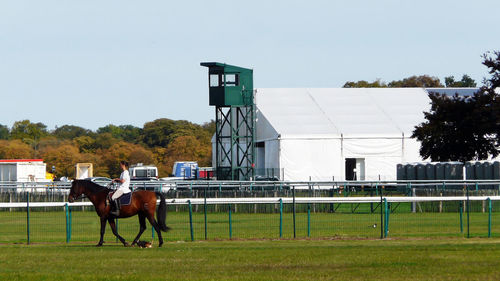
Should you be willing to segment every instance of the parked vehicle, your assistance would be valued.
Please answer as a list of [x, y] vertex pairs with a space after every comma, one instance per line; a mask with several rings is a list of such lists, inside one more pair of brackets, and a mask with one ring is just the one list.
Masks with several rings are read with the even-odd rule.
[[142, 163], [138, 163], [138, 164], [131, 165], [129, 169], [131, 180], [141, 180], [158, 179], [158, 170], [156, 166], [152, 165], [143, 165]]
[[112, 181], [112, 179], [105, 177], [88, 177], [90, 178], [85, 178], [85, 180], [88, 180], [98, 184], [106, 187], [110, 185]]
[[178, 161], [174, 163], [173, 168], [173, 177], [183, 178], [184, 179], [197, 179], [198, 177], [198, 163], [194, 161]]

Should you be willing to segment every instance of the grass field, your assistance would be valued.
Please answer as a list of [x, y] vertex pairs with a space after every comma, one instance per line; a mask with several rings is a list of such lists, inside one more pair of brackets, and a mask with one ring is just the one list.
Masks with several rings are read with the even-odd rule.
[[[152, 249], [126, 248], [117, 243], [108, 226], [104, 247], [98, 248], [94, 247], [99, 237], [99, 220], [94, 211], [72, 210], [72, 237], [70, 243], [66, 244], [66, 214], [61, 208], [49, 208], [30, 212], [30, 235], [31, 245], [27, 245], [26, 212], [21, 209], [0, 212], [0, 280], [259, 280], [463, 280], [499, 280], [500, 271], [500, 213], [492, 213], [492, 238], [463, 238], [467, 232], [466, 214], [463, 218], [464, 232], [460, 232], [459, 212], [426, 212], [410, 213], [406, 205], [389, 215], [389, 239], [380, 239], [380, 213], [369, 213], [367, 205], [358, 207], [345, 204], [334, 213], [312, 211], [310, 218], [311, 239], [307, 238], [308, 215], [302, 210], [296, 214], [296, 232], [298, 239], [293, 240], [293, 216], [288, 207], [283, 216], [283, 239], [279, 239], [280, 213], [252, 213], [250, 209], [232, 213], [232, 235], [233, 241], [229, 241], [229, 215], [222, 207], [217, 210], [212, 207], [208, 213], [207, 235], [208, 241], [204, 241], [204, 214], [199, 210], [193, 213], [193, 226], [195, 242], [185, 242], [190, 240], [189, 213], [181, 208], [170, 207], [166, 222], [173, 229], [164, 235], [167, 242], [163, 248], [157, 248], [157, 238]], [[472, 237], [488, 237], [488, 213], [482, 213], [479, 208], [470, 213], [470, 232]], [[119, 219], [118, 225], [119, 231], [129, 242], [138, 232], [137, 218]], [[152, 240], [150, 225], [141, 240]], [[328, 206], [313, 206], [324, 209]], [[266, 206], [272, 209], [276, 206]]]
[[500, 273], [500, 240], [496, 238], [490, 239], [465, 239], [461, 238], [443, 239], [424, 239], [406, 238], [394, 240], [291, 240], [230, 241], [190, 242], [168, 242], [161, 248], [142, 249], [136, 248], [125, 248], [115, 243], [106, 243], [104, 247], [97, 248], [91, 243], [21, 245], [17, 244], [0, 244], [0, 280], [214, 280], [404, 280], [498, 280]]
[[[392, 238], [419, 237], [425, 238], [434, 237], [464, 237], [467, 232], [467, 222], [465, 213], [463, 217], [463, 232], [460, 231], [460, 217], [458, 212], [435, 212], [411, 213], [402, 208], [389, 216], [389, 230], [388, 237]], [[310, 238], [348, 237], [353, 238], [379, 238], [381, 233], [379, 212], [369, 213], [366, 207], [357, 209], [355, 214], [349, 211], [351, 207], [346, 204], [344, 210], [339, 210], [335, 213], [319, 212], [311, 212], [310, 221]], [[232, 212], [232, 239], [279, 239], [280, 213], [250, 213], [236, 212]], [[66, 242], [66, 215], [62, 208], [49, 208], [44, 211], [30, 211], [30, 241], [35, 242]], [[10, 243], [27, 242], [26, 212], [18, 210], [0, 212], [0, 243]], [[86, 242], [97, 241], [99, 237], [99, 219], [93, 210], [86, 211], [74, 210], [72, 214], [72, 221], [71, 242]], [[182, 210], [175, 211], [175, 207], [171, 207], [167, 217], [167, 224], [173, 229], [164, 236], [167, 241], [190, 241], [189, 213]], [[221, 239], [229, 239], [229, 217], [227, 212], [211, 210], [207, 216], [207, 236], [208, 240]], [[477, 211], [470, 213], [470, 220], [469, 229], [471, 237], [488, 237], [488, 213]], [[138, 228], [137, 217], [119, 220], [118, 225], [119, 233], [129, 241], [137, 234]], [[308, 238], [308, 217], [306, 212], [298, 212], [296, 216], [296, 237], [301, 238]], [[203, 212], [193, 212], [193, 231], [195, 240], [205, 240]], [[287, 210], [283, 216], [282, 238], [293, 238], [293, 215]], [[494, 212], [492, 216], [492, 237], [500, 237], [500, 213]], [[148, 229], [143, 235], [142, 239], [151, 241], [152, 235], [151, 227], [148, 223]], [[116, 241], [108, 226], [106, 232], [105, 241]]]

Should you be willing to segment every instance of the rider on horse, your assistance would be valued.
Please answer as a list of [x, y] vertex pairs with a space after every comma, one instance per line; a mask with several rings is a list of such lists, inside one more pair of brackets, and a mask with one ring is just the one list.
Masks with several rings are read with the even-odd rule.
[[123, 171], [122, 172], [120, 176], [120, 178], [117, 178], [113, 179], [113, 182], [121, 183], [120, 184], [118, 188], [114, 193], [111, 198], [112, 200], [112, 207], [111, 214], [118, 216], [120, 211], [120, 208], [118, 200], [121, 195], [126, 194], [131, 192], [130, 187], [129, 189], [130, 181], [130, 175], [128, 170], [129, 164], [128, 162], [124, 161], [120, 161], [120, 166]]

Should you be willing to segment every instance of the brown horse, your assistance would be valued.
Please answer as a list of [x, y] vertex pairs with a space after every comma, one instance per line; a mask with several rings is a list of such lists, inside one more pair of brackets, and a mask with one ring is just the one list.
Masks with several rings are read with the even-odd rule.
[[[115, 236], [126, 246], [128, 245], [124, 238], [119, 235], [116, 229], [115, 218], [127, 218], [137, 214], [139, 218], [140, 228], [139, 232], [133, 241], [132, 245], [136, 244], [142, 234], [146, 229], [146, 224], [145, 219], [147, 218], [155, 230], [158, 235], [159, 247], [162, 247], [163, 241], [161, 231], [165, 232], [169, 230], [165, 223], [166, 215], [166, 204], [164, 196], [160, 193], [142, 190], [133, 192], [130, 205], [122, 206], [118, 217], [115, 216], [110, 213], [111, 208], [110, 204], [106, 204], [107, 197], [111, 190], [107, 188], [87, 180], [73, 180], [68, 200], [71, 203], [83, 194], [92, 202], [99, 217], [101, 222], [100, 239], [97, 246], [102, 246], [103, 242], [103, 238], [105, 231], [106, 221], [108, 222]], [[160, 204], [157, 211], [157, 216], [158, 222], [154, 219], [154, 214], [157, 202], [157, 194], [160, 198]]]

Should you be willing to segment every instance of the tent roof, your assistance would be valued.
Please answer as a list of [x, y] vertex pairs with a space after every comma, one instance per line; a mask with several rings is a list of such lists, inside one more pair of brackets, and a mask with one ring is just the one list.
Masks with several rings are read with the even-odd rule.
[[272, 89], [268, 88], [261, 88], [256, 90], [256, 105], [259, 111], [272, 128], [283, 138], [304, 137], [346, 137], [401, 136], [404, 132], [404, 136], [410, 136], [415, 126], [424, 121], [424, 111], [430, 110], [430, 100], [425, 89], [418, 88], [287, 88]]

